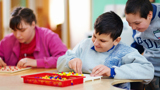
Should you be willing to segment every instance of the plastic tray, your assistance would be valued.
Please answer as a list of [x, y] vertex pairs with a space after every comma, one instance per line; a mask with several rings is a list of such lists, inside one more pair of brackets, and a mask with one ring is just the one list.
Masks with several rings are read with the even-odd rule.
[[[40, 74], [35, 74], [23, 76], [20, 77], [23, 78], [24, 83], [37, 84], [43, 85], [47, 85], [61, 87], [69, 86], [83, 83], [83, 78], [85, 78], [85, 76], [72, 76], [74, 75], [70, 76], [63, 75], [48, 73], [38, 73]], [[45, 77], [46, 75], [49, 76], [53, 76], [57, 75], [57, 76], [62, 78], [66, 78], [66, 80], [58, 80], [54, 79], [56, 80], [48, 79], [43, 79], [40, 77]]]

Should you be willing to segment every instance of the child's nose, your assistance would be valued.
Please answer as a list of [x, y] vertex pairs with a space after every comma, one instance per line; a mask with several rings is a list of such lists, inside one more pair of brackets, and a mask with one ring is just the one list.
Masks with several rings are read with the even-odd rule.
[[95, 40], [94, 43], [94, 45], [98, 45], [98, 40]]
[[133, 25], [131, 26], [134, 31], [136, 29], [136, 25]]
[[21, 32], [17, 31], [16, 36], [17, 38], [21, 37]]

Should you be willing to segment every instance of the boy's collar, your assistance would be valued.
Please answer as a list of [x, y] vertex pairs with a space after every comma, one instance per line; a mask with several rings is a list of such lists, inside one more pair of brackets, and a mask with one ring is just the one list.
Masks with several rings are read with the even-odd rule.
[[157, 6], [153, 4], [152, 3], [153, 9], [153, 16], [151, 20], [152, 21], [155, 17], [157, 9]]
[[95, 51], [96, 51], [93, 45], [91, 48], [91, 49]]
[[[91, 49], [95, 51], [96, 51], [94, 46], [92, 46]], [[112, 47], [112, 48], [107, 51], [108, 52], [114, 48], [115, 46]]]

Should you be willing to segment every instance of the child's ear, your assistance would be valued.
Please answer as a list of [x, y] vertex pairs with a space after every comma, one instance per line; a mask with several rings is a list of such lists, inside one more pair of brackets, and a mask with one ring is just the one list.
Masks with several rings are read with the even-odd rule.
[[153, 15], [153, 12], [151, 11], [149, 11], [149, 13], [147, 17], [151, 20]]
[[121, 38], [122, 37], [117, 37], [119, 38], [115, 39], [113, 43], [115, 46], [120, 42]]
[[36, 25], [34, 20], [32, 23], [32, 26], [35, 26]]

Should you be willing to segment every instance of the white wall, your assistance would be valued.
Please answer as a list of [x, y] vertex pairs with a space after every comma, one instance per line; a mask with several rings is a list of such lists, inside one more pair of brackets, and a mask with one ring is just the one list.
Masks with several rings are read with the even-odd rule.
[[11, 15], [11, 12], [10, 14], [11, 11], [10, 10], [11, 6], [10, 8], [11, 4], [11, 1], [9, 0], [4, 0], [2, 1], [3, 5], [3, 18], [4, 32], [4, 36], [10, 33], [11, 31], [9, 27], [9, 23]]
[[90, 20], [91, 22], [90, 18], [91, 14], [90, 16], [90, 9], [91, 11], [90, 6], [91, 8], [90, 3], [91, 5], [90, 0], [70, 0], [69, 4], [70, 12], [70, 36], [71, 34], [70, 38], [71, 44], [70, 42], [71, 46], [71, 48], [72, 50], [75, 46], [77, 44], [82, 40], [85, 38], [86, 38], [86, 34], [89, 30], [90, 32], [90, 24], [91, 24]]
[[38, 13], [36, 11], [36, 3], [41, 1], [32, 0], [28, 0], [28, 8], [32, 9], [34, 12], [34, 14]]
[[121, 36], [121, 41], [126, 44], [130, 46], [134, 41], [134, 39], [132, 37], [133, 32], [131, 27], [129, 26], [127, 20], [126, 22], [126, 18], [122, 18], [123, 24], [123, 30]]

